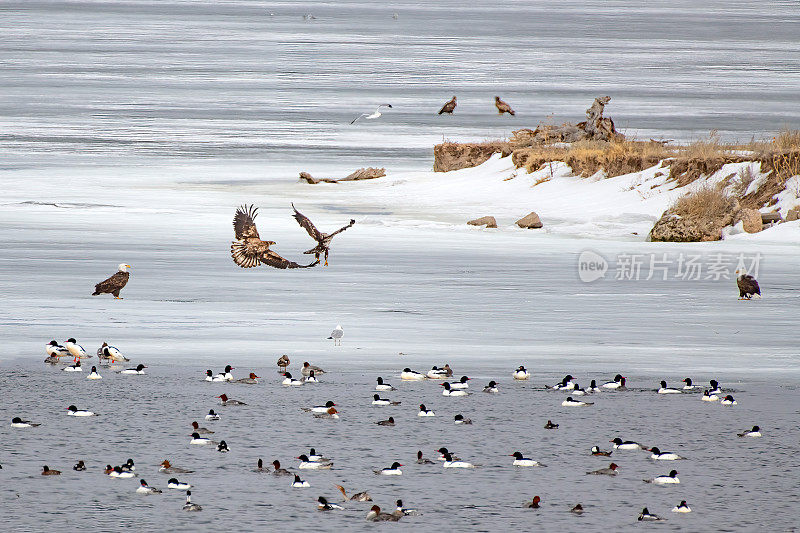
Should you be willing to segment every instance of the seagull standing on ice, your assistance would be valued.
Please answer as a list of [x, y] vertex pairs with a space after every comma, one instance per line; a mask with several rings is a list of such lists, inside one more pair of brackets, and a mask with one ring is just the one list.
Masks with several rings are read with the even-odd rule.
[[373, 113], [364, 113], [355, 118], [350, 124], [354, 124], [358, 120], [363, 117], [369, 120], [378, 118], [383, 115], [380, 111], [381, 107], [393, 108], [391, 104], [380, 104]]
[[337, 325], [335, 329], [331, 333], [328, 339], [334, 339], [334, 345], [341, 345], [341, 339], [343, 336], [343, 329], [341, 325]]

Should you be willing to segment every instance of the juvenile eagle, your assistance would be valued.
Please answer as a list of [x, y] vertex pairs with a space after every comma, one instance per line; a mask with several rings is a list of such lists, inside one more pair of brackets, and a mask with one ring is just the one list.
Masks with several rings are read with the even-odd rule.
[[329, 234], [320, 232], [309, 219], [298, 211], [292, 203], [294, 211], [294, 217], [300, 226], [305, 229], [312, 238], [318, 243], [316, 247], [304, 252], [304, 254], [314, 254], [317, 261], [319, 263], [320, 254], [324, 253], [325, 266], [328, 266], [328, 261], [329, 247], [333, 237], [349, 228], [355, 224], [355, 220], [351, 219], [347, 225]]
[[507, 113], [515, 117], [515, 112], [510, 105], [505, 102], [501, 100], [499, 96], [495, 96], [495, 105], [498, 110], [498, 112], [501, 116], [503, 113]]
[[452, 114], [457, 104], [456, 101], [456, 96], [453, 96], [451, 100], [444, 104], [444, 105], [440, 110], [438, 113], [440, 115], [444, 113], [451, 114]]
[[257, 209], [252, 205], [248, 206], [244, 205], [237, 209], [233, 222], [236, 240], [231, 245], [231, 255], [235, 263], [242, 268], [249, 268], [256, 267], [260, 263], [280, 269], [295, 268], [307, 268], [312, 267], [319, 263], [319, 259], [309, 265], [302, 265], [284, 258], [269, 248], [275, 241], [264, 241], [260, 239], [254, 220], [257, 215]]
[[757, 294], [761, 296], [760, 288], [756, 279], [752, 276], [747, 274], [745, 270], [739, 268], [736, 272], [737, 276], [737, 284], [740, 294], [740, 299], [751, 299], [753, 295]]
[[118, 265], [118, 272], [117, 272], [105, 280], [95, 285], [95, 290], [92, 295], [99, 295], [103, 293], [109, 293], [113, 295], [115, 299], [122, 299], [119, 295], [122, 288], [125, 287], [129, 279], [130, 274], [126, 269], [132, 266], [123, 263]]

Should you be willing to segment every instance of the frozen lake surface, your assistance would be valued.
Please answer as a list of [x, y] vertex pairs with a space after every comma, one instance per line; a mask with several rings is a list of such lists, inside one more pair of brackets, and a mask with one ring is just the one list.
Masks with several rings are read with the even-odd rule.
[[[347, 512], [321, 516], [313, 507], [318, 494], [336, 501], [333, 482], [370, 493], [386, 511], [397, 497], [425, 513], [397, 524], [401, 529], [505, 530], [535, 526], [593, 530], [634, 527], [641, 506], [668, 517], [667, 529], [738, 531], [794, 528], [797, 468], [798, 358], [796, 328], [800, 281], [795, 223], [716, 243], [685, 245], [645, 243], [642, 231], [662, 207], [579, 218], [582, 200], [593, 214], [606, 197], [573, 186], [574, 205], [555, 208], [542, 233], [513, 229], [510, 214], [529, 211], [520, 180], [483, 194], [469, 174], [429, 175], [432, 145], [445, 139], [493, 139], [546, 119], [575, 121], [596, 95], [611, 94], [610, 116], [628, 134], [691, 140], [716, 127], [728, 140], [798, 125], [797, 93], [800, 69], [796, 3], [650, 3], [498, 2], [490, 9], [449, 2], [282, 2], [24, 2], [0, 3], [0, 147], [0, 299], [2, 417], [23, 416], [43, 424], [29, 431], [0, 426], [3, 499], [9, 529], [24, 530], [139, 527], [182, 530], [261, 529], [326, 530], [365, 529], [365, 505], [349, 504]], [[358, 223], [333, 242], [330, 267], [296, 271], [240, 270], [230, 261], [231, 220], [237, 204], [259, 205], [258, 229], [283, 256], [302, 262], [310, 241], [289, 215], [292, 201], [322, 229], [336, 229], [354, 217]], [[761, 255], [758, 276], [765, 299], [741, 302], [732, 279], [681, 279], [670, 264], [669, 278], [614, 279], [620, 256], [661, 254], [729, 257]], [[42, 365], [45, 342], [76, 337], [91, 353], [105, 340], [148, 367], [148, 375], [126, 380], [107, 369], [96, 383]], [[369, 406], [375, 376], [395, 377], [405, 365], [423, 369], [446, 362], [481, 386], [491, 378], [501, 382], [502, 394], [448, 400], [432, 383], [404, 384], [391, 396], [404, 404], [391, 410]], [[98, 468], [132, 458], [148, 483], [165, 487], [154, 465], [166, 458], [197, 472], [187, 477], [205, 511], [192, 516], [181, 512], [182, 495], [138, 497], [134, 481], [105, 479]], [[682, 453], [679, 488], [657, 488], [640, 480], [670, 470], [639, 453], [619, 454], [620, 476], [612, 480], [583, 475], [608, 463], [586, 453], [617, 435]], [[282, 480], [249, 472], [258, 457], [290, 465], [310, 445], [333, 457], [335, 470], [306, 475], [313, 487], [296, 493]], [[570, 372], [584, 385], [626, 373], [635, 391], [600, 395], [591, 409], [560, 408], [562, 395], [541, 389]], [[464, 473], [411, 464], [400, 479], [376, 478], [370, 470], [444, 445], [484, 467]], [[248, 402], [247, 407], [224, 409], [215, 433], [232, 447], [227, 455], [188, 446], [189, 423], [210, 409], [221, 391]], [[733, 390], [739, 405], [729, 410], [691, 395], [663, 398], [651, 391], [662, 378], [674, 385], [688, 374], [701, 384], [714, 377]], [[318, 387], [287, 390], [278, 386], [273, 363], [283, 353], [332, 370]], [[391, 176], [378, 182], [314, 187], [294, 181], [299, 170], [334, 177], [366, 165], [387, 167]], [[240, 377], [252, 369], [266, 378], [257, 386], [200, 383], [203, 370], [231, 363]], [[120, 261], [134, 265], [122, 300], [90, 296], [94, 284], [112, 274]], [[612, 263], [605, 279], [585, 284], [578, 276], [578, 257], [591, 249]], [[342, 421], [312, 420], [298, 408], [329, 399], [342, 405]], [[488, 208], [504, 217], [497, 232], [465, 227], [465, 217]], [[396, 106], [377, 121], [348, 126], [354, 116], [386, 100]], [[550, 467], [517, 472], [506, 455], [518, 449]], [[516, 119], [496, 117], [490, 99], [498, 92], [518, 110]], [[62, 410], [71, 403], [103, 413], [94, 420], [69, 419]], [[534, 372], [531, 384], [510, 383], [510, 371], [523, 363]], [[461, 104], [453, 117], [437, 117], [434, 112], [455, 92]], [[763, 439], [739, 439], [734, 435], [755, 423], [765, 428]], [[343, 346], [334, 348], [325, 338], [338, 322], [344, 326]], [[422, 400], [440, 415], [424, 422], [413, 415]], [[536, 493], [545, 503], [537, 514], [519, 507]], [[679, 517], [668, 511], [685, 498], [696, 512]], [[371, 424], [391, 414], [400, 421], [392, 431]], [[38, 476], [42, 464], [65, 471], [59, 479]], [[476, 421], [470, 428], [452, 425], [456, 411]], [[566, 511], [578, 501], [588, 510], [581, 518]], [[609, 180], [599, 185], [615, 194], [626, 187]], [[563, 425], [555, 432], [541, 429], [548, 417]], [[70, 470], [78, 458], [90, 465], [84, 474]]]
[[[0, 88], [0, 135], [6, 164], [80, 153], [82, 162], [143, 156], [190, 159], [252, 160], [260, 165], [258, 176], [295, 177], [298, 170], [330, 171], [333, 164], [340, 167], [387, 166], [393, 169], [430, 167], [431, 147], [444, 138], [478, 140], [508, 136], [514, 130], [541, 122], [579, 121], [595, 96], [612, 95], [607, 111], [619, 130], [634, 138], [697, 139], [716, 129], [724, 138], [746, 140], [800, 124], [796, 95], [800, 81], [800, 12], [795, 1], [671, 1], [637, 2], [504, 0], [481, 6], [453, 0], [384, 2], [352, 0], [334, 2], [184, 1], [76, 1], [10, 0], [0, 4], [0, 61], [5, 75]], [[378, 120], [348, 125], [354, 117], [388, 101], [395, 107]], [[492, 101], [499, 94], [517, 110], [517, 117], [498, 117]], [[457, 94], [460, 106], [452, 117], [435, 115], [442, 104]], [[288, 163], [293, 169], [284, 175], [275, 163]]]

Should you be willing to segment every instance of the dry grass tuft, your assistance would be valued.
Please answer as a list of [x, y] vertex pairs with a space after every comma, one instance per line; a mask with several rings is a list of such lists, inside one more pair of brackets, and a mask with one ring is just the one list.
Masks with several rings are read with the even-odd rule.
[[772, 138], [771, 142], [761, 144], [758, 154], [758, 159], [762, 161], [762, 168], [773, 171], [774, 178], [779, 185], [783, 185], [789, 178], [800, 174], [800, 130], [794, 130], [784, 129], [779, 134]]
[[711, 131], [707, 139], [699, 139], [688, 145], [679, 148], [678, 157], [688, 159], [718, 159], [730, 154], [730, 147], [723, 145], [720, 141], [720, 137], [716, 131]]
[[[723, 144], [716, 132], [711, 132], [707, 138], [699, 139], [691, 144], [669, 146], [659, 142], [627, 141], [612, 142], [600, 141], [581, 141], [570, 144], [542, 145], [514, 150], [512, 156], [516, 167], [525, 167], [528, 172], [536, 171], [551, 161], [562, 161], [568, 164], [577, 175], [588, 177], [603, 169], [609, 177], [640, 171], [651, 167], [660, 161], [669, 160], [669, 177], [680, 186], [688, 185], [703, 175], [709, 176], [726, 164], [747, 161], [761, 161], [765, 170], [773, 170], [778, 181], [783, 184], [791, 176], [800, 174], [800, 130], [785, 130], [768, 142], [754, 140], [745, 144]], [[741, 195], [753, 180], [752, 176], [745, 176]]]
[[795, 150], [772, 153], [771, 165], [775, 173], [775, 176], [779, 184], [783, 184], [791, 177], [800, 175], [800, 149]]
[[434, 146], [434, 171], [444, 172], [477, 166], [487, 160], [495, 153], [501, 153], [503, 157], [511, 154], [511, 149], [507, 141], [492, 140], [476, 143], [461, 143], [446, 141]]
[[752, 168], [749, 164], [748, 166], [741, 168], [738, 173], [733, 189], [735, 194], [740, 197], [745, 195], [748, 189], [755, 179], [756, 177], [752, 170]]
[[734, 147], [721, 143], [717, 134], [713, 132], [707, 138], [698, 140], [688, 145], [669, 146], [657, 141], [581, 141], [566, 145], [544, 145], [514, 150], [513, 159], [517, 167], [525, 167], [528, 172], [534, 171], [551, 161], [562, 161], [568, 164], [576, 174], [586, 177], [590, 176], [603, 169], [609, 178], [646, 169], [664, 160], [670, 160], [670, 178], [678, 182], [680, 186], [690, 183], [702, 175], [708, 175], [720, 169], [724, 164], [742, 160], [741, 156], [734, 155]]
[[614, 142], [585, 140], [566, 145], [544, 145], [520, 149], [513, 152], [513, 161], [517, 167], [525, 167], [528, 172], [536, 171], [552, 161], [562, 161], [569, 165], [576, 174], [586, 177], [590, 176], [603, 169], [609, 178], [649, 168], [670, 156], [670, 151], [660, 143], [654, 142], [628, 141]]
[[724, 217], [731, 209], [732, 200], [718, 187], [705, 185], [679, 198], [671, 208], [672, 212], [684, 218], [701, 219], [715, 219]]
[[677, 182], [679, 186], [684, 186], [694, 181], [703, 175], [709, 175], [721, 169], [724, 164], [741, 161], [742, 157], [734, 154], [732, 146], [722, 144], [717, 133], [713, 130], [706, 139], [700, 139], [688, 145], [675, 147], [674, 161], [670, 164], [670, 179]]
[[784, 151], [795, 151], [800, 150], [800, 130], [791, 130], [787, 128], [781, 131], [777, 136], [773, 138], [772, 143], [775, 150]]

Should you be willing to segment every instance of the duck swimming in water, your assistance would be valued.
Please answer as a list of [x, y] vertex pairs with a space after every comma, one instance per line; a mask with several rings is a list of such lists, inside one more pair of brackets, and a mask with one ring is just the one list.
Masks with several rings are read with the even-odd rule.
[[540, 507], [540, 503], [541, 499], [538, 495], [533, 497], [532, 501], [524, 504], [523, 507], [526, 508], [539, 509]]
[[366, 519], [369, 521], [379, 522], [380, 521], [399, 521], [403, 514], [391, 514], [382, 512], [379, 506], [373, 505], [369, 512], [367, 514]]
[[191, 491], [187, 489], [186, 496], [186, 501], [182, 509], [188, 512], [193, 512], [202, 511], [202, 506], [198, 504], [193, 503], [191, 500]]

